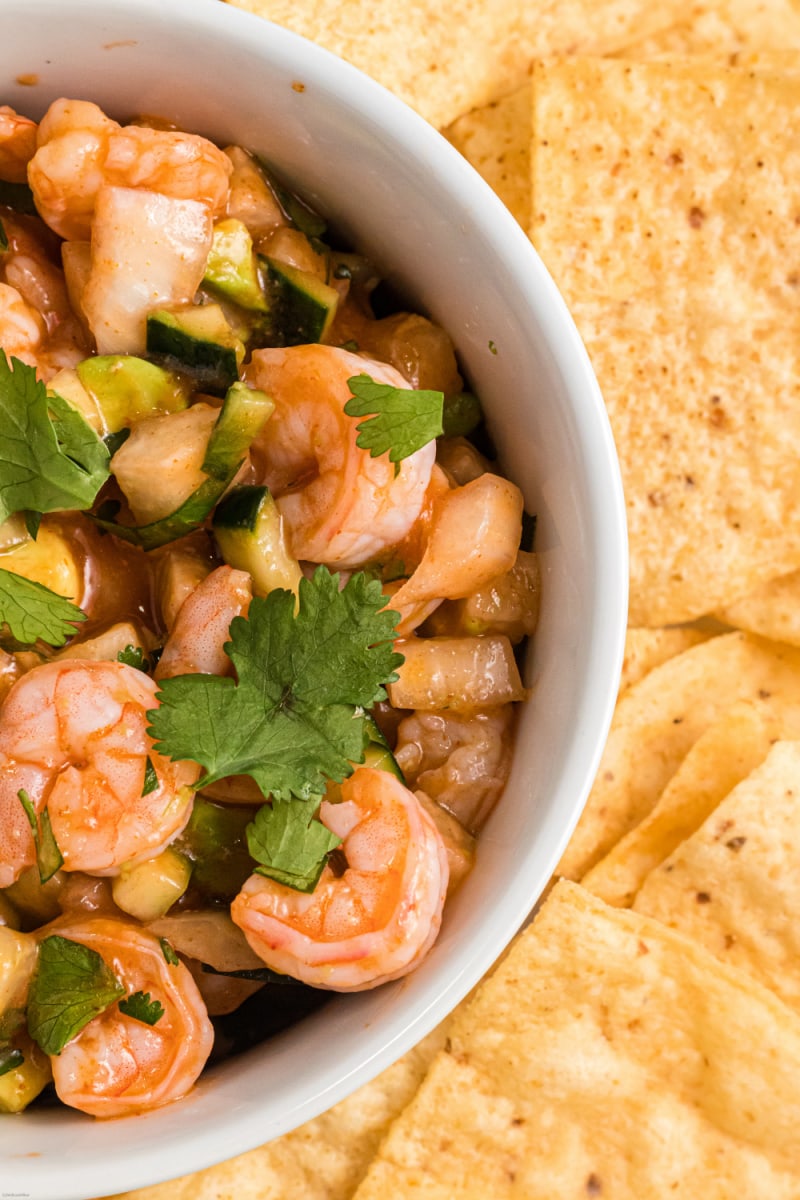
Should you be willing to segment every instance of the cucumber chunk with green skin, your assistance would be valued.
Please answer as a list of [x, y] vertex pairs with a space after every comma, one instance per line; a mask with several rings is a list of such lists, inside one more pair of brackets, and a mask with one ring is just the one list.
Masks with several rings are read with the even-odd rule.
[[368, 714], [365, 718], [365, 732], [367, 740], [364, 751], [364, 761], [362, 765], [389, 772], [405, 785], [405, 777], [392, 752], [388, 742], [373, 717]]
[[227, 489], [241, 466], [249, 446], [274, 407], [272, 400], [264, 393], [237, 382], [230, 387], [208, 443], [202, 469], [209, 477], [171, 514], [142, 526], [121, 525], [99, 513], [93, 518], [101, 528], [128, 542], [150, 551], [182, 537], [204, 523]]
[[114, 434], [143, 417], [180, 411], [188, 407], [188, 389], [174, 374], [144, 359], [130, 355], [109, 355], [91, 357], [78, 364], [76, 370], [79, 380], [101, 411], [108, 433]]
[[151, 312], [147, 318], [146, 346], [148, 354], [161, 357], [176, 364], [193, 379], [197, 388], [213, 395], [224, 395], [228, 388], [238, 380], [239, 370], [245, 351], [243, 344], [229, 324], [220, 306], [216, 304], [190, 306], [172, 310], [161, 309]]
[[268, 487], [247, 485], [233, 489], [217, 508], [213, 520], [213, 529], [216, 541], [223, 558], [232, 567], [249, 572], [252, 577], [256, 594], [264, 596], [276, 588], [283, 588], [297, 593], [302, 574], [298, 562], [291, 554], [286, 543], [282, 519]]
[[203, 282], [204, 286], [245, 309], [267, 313], [268, 305], [258, 274], [251, 235], [244, 223], [234, 218], [227, 218], [215, 223], [212, 244], [207, 263]]
[[272, 332], [275, 345], [294, 345], [321, 342], [327, 335], [338, 309], [339, 293], [313, 274], [268, 257], [261, 257], [259, 261], [265, 272], [265, 286], [272, 315]]

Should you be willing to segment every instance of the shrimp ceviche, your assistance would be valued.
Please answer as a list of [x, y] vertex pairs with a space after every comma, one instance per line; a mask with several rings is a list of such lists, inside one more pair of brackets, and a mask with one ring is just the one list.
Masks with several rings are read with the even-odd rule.
[[38, 123], [3, 106], [0, 115], [0, 1113], [58, 1101], [97, 1118], [139, 1113], [184, 1097], [206, 1065], [296, 1020], [331, 992], [370, 989], [413, 971], [434, 948], [447, 899], [471, 869], [476, 836], [502, 792], [510, 767], [515, 707], [525, 697], [517, 651], [536, 626], [540, 580], [519, 489], [496, 471], [479, 401], [463, 384], [449, 335], [423, 316], [403, 310], [366, 258], [343, 247], [321, 218], [255, 155], [143, 117], [122, 125], [89, 102], [60, 98]]

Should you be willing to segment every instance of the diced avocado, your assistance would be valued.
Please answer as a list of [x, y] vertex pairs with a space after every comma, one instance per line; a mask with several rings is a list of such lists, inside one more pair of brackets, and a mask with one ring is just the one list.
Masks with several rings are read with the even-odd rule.
[[168, 846], [154, 858], [133, 864], [124, 864], [119, 873], [112, 879], [112, 896], [117, 907], [141, 921], [146, 922], [163, 916], [184, 893], [189, 885], [192, 869], [191, 861], [172, 846]]
[[76, 370], [79, 381], [100, 410], [106, 427], [103, 433], [115, 433], [143, 417], [179, 411], [188, 406], [188, 389], [174, 374], [153, 363], [133, 355], [108, 355], [91, 357], [78, 364]]
[[315, 275], [274, 259], [261, 257], [260, 261], [266, 273], [265, 284], [272, 315], [274, 344], [291, 345], [320, 342], [327, 336], [337, 311], [339, 296], [337, 291], [323, 282]]
[[222, 395], [238, 379], [239, 369], [245, 353], [244, 346], [231, 327], [219, 304], [185, 306], [172, 310], [159, 308], [147, 316], [147, 350], [149, 354], [162, 356], [179, 364], [180, 368], [192, 376], [198, 388], [215, 395]]
[[48, 382], [48, 391], [55, 394], [77, 410], [98, 436], [103, 437], [108, 433], [103, 416], [94, 399], [85, 388], [75, 368], [63, 368]]
[[251, 574], [257, 594], [264, 595], [277, 587], [297, 592], [302, 573], [297, 561], [291, 554], [287, 546], [281, 517], [269, 488], [249, 485], [233, 489], [217, 508], [214, 516], [213, 527], [218, 546], [226, 562], [234, 568], [247, 571]]
[[245, 309], [268, 312], [268, 304], [259, 279], [251, 235], [243, 222], [234, 218], [227, 218], [215, 223], [212, 244], [207, 263], [203, 285]]

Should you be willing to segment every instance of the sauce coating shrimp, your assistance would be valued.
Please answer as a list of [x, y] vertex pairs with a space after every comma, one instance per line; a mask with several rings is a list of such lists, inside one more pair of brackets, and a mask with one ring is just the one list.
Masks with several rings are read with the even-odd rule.
[[90, 235], [97, 196], [104, 185], [153, 191], [177, 199], [190, 199], [202, 203], [213, 215], [224, 211], [232, 165], [224, 153], [206, 139], [198, 135], [139, 126], [122, 127], [93, 103], [61, 98], [52, 104], [39, 125], [37, 150], [28, 167], [28, 178], [40, 215], [51, 228], [68, 240], [87, 240]]
[[45, 333], [45, 326], [38, 312], [25, 301], [17, 289], [5, 283], [0, 283], [0, 344], [8, 359], [15, 357], [30, 366], [37, 367], [37, 358]]
[[395, 369], [332, 346], [315, 344], [255, 351], [244, 374], [250, 384], [267, 392], [274, 399], [275, 409], [251, 449], [254, 463], [277, 499], [277, 505], [287, 525], [292, 552], [300, 560], [350, 568], [373, 560], [405, 537], [422, 510], [435, 458], [435, 445], [433, 441], [402, 461], [398, 474], [386, 455], [375, 458], [356, 445], [358, 421], [343, 412], [351, 393], [346, 380], [366, 372], [376, 381], [398, 387], [410, 386]]
[[226, 566], [221, 566], [208, 574], [182, 604], [155, 673], [156, 680], [184, 674], [198, 673], [222, 675], [230, 674], [231, 662], [223, 648], [230, 639], [229, 628], [232, 620], [237, 616], [246, 616], [252, 596], [252, 581], [248, 573]]
[[[169, 761], [155, 752], [147, 732], [147, 711], [157, 706], [157, 685], [145, 674], [120, 662], [67, 660], [36, 666], [13, 685], [0, 710], [0, 887], [9, 886], [36, 858], [32, 833], [18, 794], [24, 788], [38, 815], [46, 808], [66, 870], [111, 875], [124, 863], [145, 860], [159, 853], [184, 827], [192, 809], [192, 785], [200, 772], [195, 763]], [[148, 762], [155, 773], [152, 789], [143, 795]]]
[[3, 104], [0, 108], [0, 179], [14, 183], [25, 183], [27, 179], [27, 167], [36, 150], [37, 140], [37, 127], [35, 122], [18, 114], [9, 106]]
[[65, 1104], [97, 1117], [116, 1117], [148, 1110], [180, 1099], [191, 1089], [210, 1055], [214, 1031], [195, 983], [184, 963], [168, 964], [158, 938], [142, 929], [107, 917], [60, 923], [46, 930], [96, 950], [128, 993], [144, 992], [163, 1006], [163, 1015], [152, 1026], [124, 1014], [116, 1003], [91, 1020], [64, 1048], [60, 1055], [50, 1058], [57, 1095]]
[[269, 967], [318, 988], [345, 991], [364, 990], [407, 974], [422, 961], [438, 935], [448, 880], [448, 860], [442, 837], [416, 797], [388, 772], [362, 767], [341, 785], [342, 803], [321, 803], [320, 821], [343, 840], [341, 848], [349, 865], [340, 878], [327, 865], [312, 895], [302, 894], [258, 874], [251, 875], [231, 906], [231, 914], [253, 949]]

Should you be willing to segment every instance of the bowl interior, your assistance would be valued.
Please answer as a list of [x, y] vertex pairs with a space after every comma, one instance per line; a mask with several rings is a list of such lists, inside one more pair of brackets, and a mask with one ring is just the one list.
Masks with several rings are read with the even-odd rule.
[[3, 101], [36, 117], [60, 94], [94, 100], [116, 117], [156, 113], [226, 145], [233, 141], [260, 152], [425, 312], [449, 329], [471, 383], [483, 400], [504, 469], [524, 490], [528, 512], [535, 513], [543, 577], [542, 621], [524, 668], [533, 694], [521, 717], [512, 775], [506, 793], [480, 838], [476, 869], [447, 908], [442, 934], [433, 954], [413, 976], [370, 993], [334, 999], [316, 1014], [263, 1046], [208, 1072], [188, 1100], [146, 1116], [101, 1123], [71, 1112], [43, 1110], [18, 1117], [3, 1142], [3, 1188], [44, 1199], [75, 1200], [174, 1177], [244, 1151], [312, 1117], [381, 1070], [428, 1032], [475, 984], [526, 917], [550, 876], [585, 801], [613, 708], [624, 635], [627, 579], [623, 503], [615, 453], [602, 403], [582, 345], [554, 286], [521, 230], [482, 181], [443, 139], [384, 90], [315, 46], [214, 0], [71, 0], [0, 0]]

